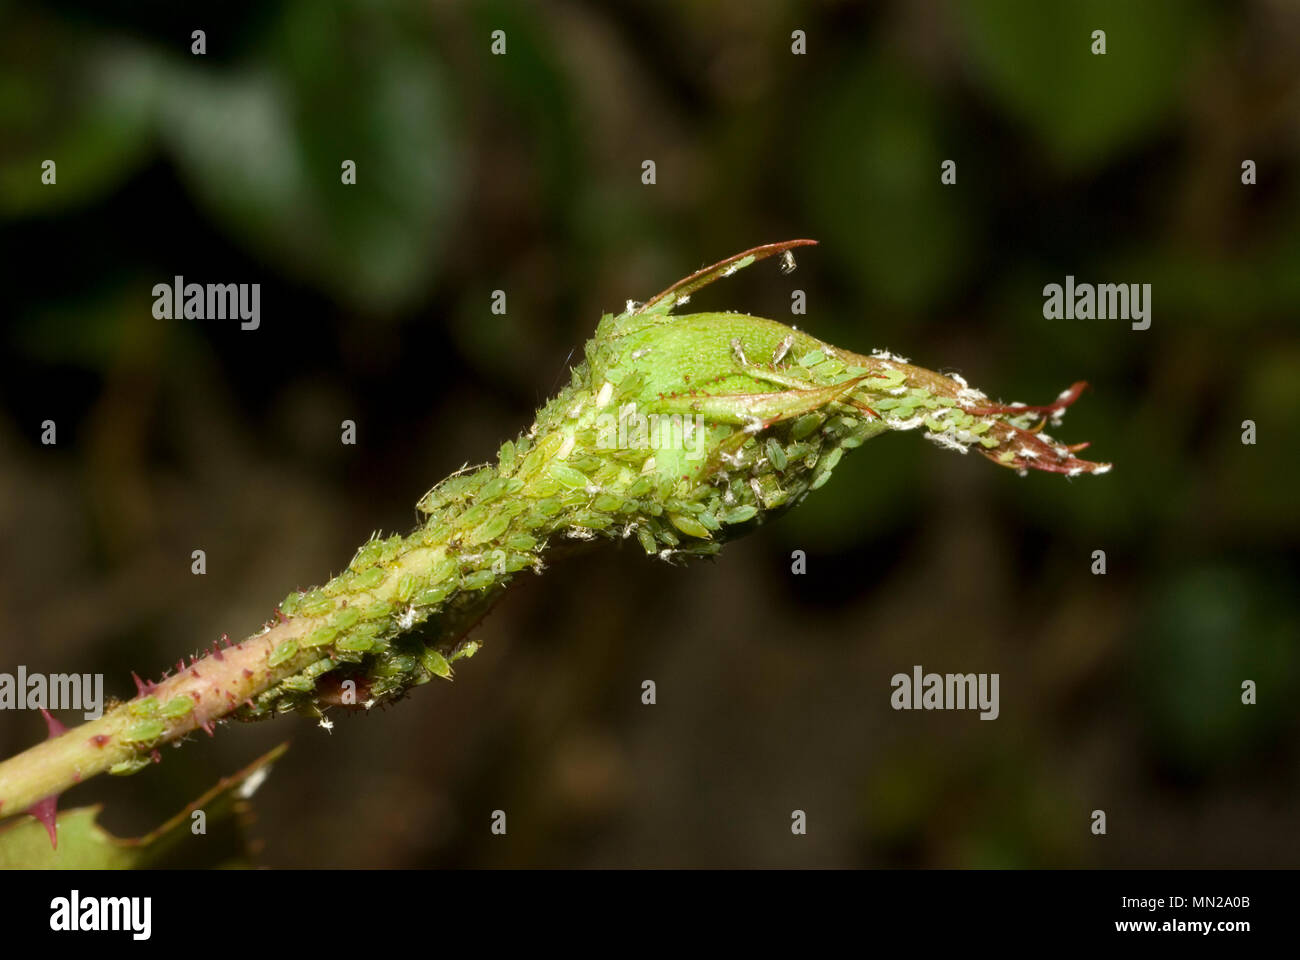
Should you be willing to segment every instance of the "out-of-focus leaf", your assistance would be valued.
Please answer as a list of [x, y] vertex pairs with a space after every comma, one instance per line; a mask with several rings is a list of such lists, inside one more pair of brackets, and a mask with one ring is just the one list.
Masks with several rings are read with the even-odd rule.
[[[957, 6], [963, 17], [967, 48], [989, 91], [1034, 131], [1064, 169], [1090, 169], [1133, 141], [1160, 131], [1159, 122], [1177, 118], [1172, 108], [1188, 76], [1187, 67], [1209, 35], [1204, 5], [1194, 0], [1072, 0], [1066, 3], [1038, 3], [1019, 0], [973, 0]], [[1105, 31], [1106, 54], [1092, 54], [1093, 31]]]
[[[56, 31], [43, 21], [8, 15], [0, 26], [0, 159], [0, 217], [22, 217], [70, 207], [105, 194], [130, 173], [147, 154], [151, 141], [152, 88], [148, 72], [138, 68], [125, 47], [114, 40], [85, 36], [75, 31]], [[42, 183], [44, 161], [55, 163], [56, 183]]]
[[[808, 145], [808, 174], [802, 182], [827, 251], [844, 259], [843, 271], [861, 284], [869, 301], [881, 300], [901, 308], [922, 309], [945, 295], [966, 259], [968, 230], [963, 195], [940, 184], [940, 166], [945, 157], [932, 121], [937, 112], [929, 92], [905, 71], [877, 58], [864, 59], [817, 99]], [[833, 338], [834, 330], [821, 329], [823, 335]]]
[[[355, 307], [388, 311], [410, 303], [437, 272], [436, 256], [447, 240], [449, 216], [459, 185], [444, 87], [436, 63], [409, 34], [413, 28], [387, 4], [364, 10], [311, 2], [291, 3], [252, 61], [219, 71], [200, 64], [169, 60], [162, 105], [163, 131], [193, 191], [209, 212], [251, 250]], [[342, 183], [342, 163], [356, 163], [356, 185]]]
[[[97, 823], [101, 805], [73, 809], [57, 815], [58, 848], [52, 848], [45, 826], [29, 816], [0, 829], [0, 869], [140, 869], [180, 860], [185, 867], [244, 866], [245, 854], [235, 845], [211, 832], [213, 827], [246, 811], [247, 801], [269, 772], [272, 764], [287, 750], [288, 744], [281, 744], [236, 774], [226, 778], [152, 832], [140, 838], [116, 838]], [[192, 813], [203, 810], [208, 833], [196, 835], [191, 832]]]

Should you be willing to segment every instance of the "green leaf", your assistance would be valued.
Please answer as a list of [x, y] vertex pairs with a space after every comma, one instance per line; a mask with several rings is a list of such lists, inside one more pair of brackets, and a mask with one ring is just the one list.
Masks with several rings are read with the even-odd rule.
[[[97, 823], [102, 804], [60, 812], [57, 819], [58, 848], [52, 848], [46, 827], [33, 817], [25, 817], [0, 828], [0, 869], [139, 869], [167, 864], [188, 867], [245, 865], [246, 859], [237, 817], [247, 809], [247, 801], [275, 761], [287, 751], [288, 743], [281, 744], [232, 776], [224, 778], [195, 801], [147, 835], [136, 838], [116, 838]], [[196, 835], [191, 832], [192, 814], [202, 809], [208, 833]], [[230, 820], [231, 831], [212, 830]]]

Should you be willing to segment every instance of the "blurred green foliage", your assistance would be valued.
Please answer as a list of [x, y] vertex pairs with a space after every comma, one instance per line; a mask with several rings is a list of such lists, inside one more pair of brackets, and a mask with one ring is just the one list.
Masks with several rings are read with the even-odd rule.
[[[1300, 854], [1292, 813], [1298, 758], [1295, 462], [1300, 284], [1300, 14], [1291, 4], [1199, 2], [695, 4], [290, 2], [109, 7], [61, 0], [0, 6], [0, 255], [4, 270], [0, 542], [14, 562], [0, 582], [1, 666], [106, 671], [110, 690], [217, 637], [254, 628], [288, 589], [324, 580], [374, 528], [406, 528], [419, 493], [453, 468], [489, 457], [554, 388], [601, 313], [753, 243], [806, 235], [823, 241], [788, 279], [769, 269], [701, 294], [699, 306], [787, 317], [793, 287], [807, 291], [811, 332], [860, 351], [884, 346], [1013, 401], [1044, 402], [1076, 378], [1093, 385], [1057, 435], [1118, 467], [1089, 482], [1014, 476], [895, 435], [868, 444], [795, 514], [702, 567], [673, 571], [624, 553], [577, 559], [524, 586], [482, 627], [484, 651], [453, 685], [299, 743], [260, 798], [267, 862], [279, 865], [1293, 865]], [[290, 719], [194, 744], [144, 776], [91, 787], [117, 832], [145, 829], [283, 735]], [[1000, 671], [1004, 701], [998, 721], [889, 711], [888, 678], [918, 662], [930, 669]], [[152, 319], [149, 289], [179, 273], [198, 281], [263, 283], [263, 328]], [[1153, 325], [1042, 319], [1042, 287], [1065, 277], [1153, 284]], [[10, 753], [40, 736], [38, 717], [0, 720], [0, 747]], [[510, 844], [489, 837], [487, 810], [511, 810]], [[645, 611], [667, 603], [683, 626], [665, 635]], [[360, 452], [337, 444], [343, 417], [359, 423]], [[809, 810], [810, 836], [790, 838], [789, 810]], [[1094, 808], [1108, 809], [1110, 837], [1087, 834]], [[189, 576], [195, 546], [209, 550], [209, 576]], [[809, 574], [789, 575], [792, 549], [808, 552]], [[645, 677], [660, 684], [655, 708], [638, 702]], [[1259, 705], [1240, 705], [1242, 680], [1258, 681]], [[58, 422], [58, 447], [38, 443], [43, 420]], [[207, 56], [189, 53], [195, 28], [207, 30]], [[493, 29], [507, 31], [508, 54], [489, 53]], [[506, 315], [488, 312], [492, 290], [508, 292]], [[58, 161], [58, 185], [41, 185], [44, 159]], [[957, 184], [939, 183], [942, 160], [957, 161]], [[1095, 549], [1107, 551], [1108, 574], [1088, 573]], [[1239, 442], [1244, 419], [1258, 423], [1258, 445]], [[357, 162], [357, 185], [340, 184], [343, 160]], [[807, 55], [791, 54], [793, 29], [807, 32]], [[1258, 163], [1258, 184], [1241, 184], [1244, 159]], [[1094, 29], [1106, 30], [1107, 55], [1090, 53]], [[644, 159], [658, 164], [654, 187], [639, 180]]]

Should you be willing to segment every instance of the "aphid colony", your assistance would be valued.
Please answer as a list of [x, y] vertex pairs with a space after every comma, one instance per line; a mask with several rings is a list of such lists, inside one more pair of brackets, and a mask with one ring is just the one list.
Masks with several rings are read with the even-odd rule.
[[[307, 620], [307, 630], [271, 651], [265, 666], [287, 676], [238, 710], [249, 720], [295, 709], [317, 714], [338, 699], [319, 692], [344, 677], [353, 679], [365, 708], [400, 696], [412, 686], [451, 675], [452, 664], [478, 649], [465, 636], [521, 570], [541, 570], [545, 549], [555, 541], [630, 540], [663, 559], [716, 553], [728, 538], [765, 521], [825, 484], [846, 451], [887, 430], [922, 429], [939, 444], [959, 450], [976, 449], [1003, 465], [1070, 473], [1101, 471], [1037, 431], [1031, 422], [1039, 412], [1056, 419], [1077, 394], [1079, 385], [1048, 408], [989, 406], [987, 398], [959, 377], [944, 377], [879, 350], [870, 357], [845, 352], [774, 321], [733, 313], [671, 314], [698, 288], [773, 253], [789, 254], [788, 245], [773, 245], [732, 258], [601, 321], [568, 385], [540, 411], [529, 432], [501, 446], [496, 464], [462, 469], [430, 490], [417, 504], [425, 523], [409, 536], [374, 537], [357, 551], [347, 569], [317, 589], [290, 594], [278, 608], [283, 618]], [[697, 416], [704, 425], [703, 456], [680, 449], [609, 444], [601, 422], [628, 413]], [[167, 719], [185, 708], [181, 702], [146, 706], [127, 735], [145, 744], [162, 737]]]

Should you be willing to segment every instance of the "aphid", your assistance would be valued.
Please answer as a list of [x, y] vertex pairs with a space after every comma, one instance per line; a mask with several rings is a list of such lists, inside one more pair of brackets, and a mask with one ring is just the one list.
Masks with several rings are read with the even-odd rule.
[[272, 668], [278, 666], [292, 658], [297, 653], [298, 647], [297, 641], [292, 640], [286, 640], [278, 645], [268, 658], [267, 665]]
[[152, 741], [161, 737], [166, 731], [166, 723], [160, 719], [150, 719], [138, 722], [125, 730], [120, 736], [121, 741], [125, 743], [140, 743]]
[[793, 253], [789, 250], [784, 250], [780, 257], [780, 272], [784, 275], [788, 275], [794, 272], [796, 268], [796, 262]]

